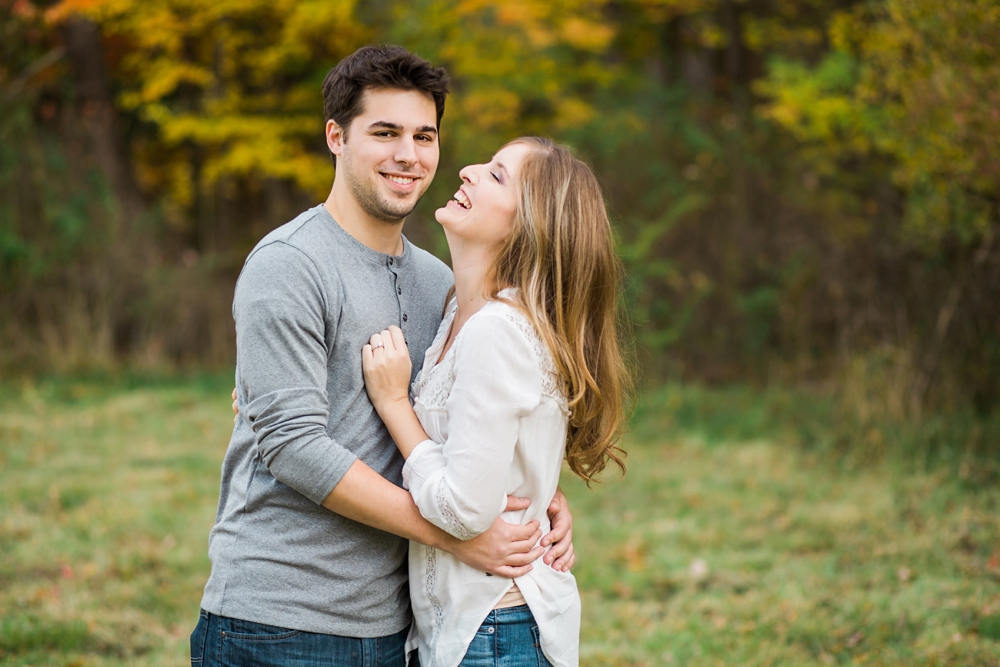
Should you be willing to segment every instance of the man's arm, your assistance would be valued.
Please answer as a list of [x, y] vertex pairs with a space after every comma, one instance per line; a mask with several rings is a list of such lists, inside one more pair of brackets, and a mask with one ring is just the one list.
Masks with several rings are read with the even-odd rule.
[[[463, 541], [452, 538], [421, 518], [408, 493], [400, 494], [397, 486], [389, 484], [396, 491], [386, 488], [396, 498], [388, 498], [385, 506], [393, 510], [390, 516], [373, 516], [370, 523], [361, 518], [371, 506], [353, 508], [353, 503], [332, 492], [323, 503], [324, 507], [360, 522], [455, 554], [460, 560], [477, 569], [508, 577], [519, 576], [531, 569], [523, 564], [535, 559], [526, 551], [537, 539], [537, 533], [521, 540], [529, 527], [511, 524], [499, 520], [485, 533], [475, 540]], [[575, 552], [572, 542], [572, 515], [560, 487], [548, 508], [551, 530], [541, 538], [541, 548], [549, 547], [542, 560], [556, 570], [569, 571], [575, 563]], [[505, 512], [526, 509], [530, 501], [509, 496]], [[363, 479], [373, 471], [361, 462], [357, 462], [357, 474]], [[234, 419], [240, 417], [236, 388], [232, 392]], [[395, 504], [402, 504], [403, 512], [396, 511]], [[403, 519], [398, 527], [393, 519]], [[347, 473], [354, 478], [351, 467]], [[420, 519], [414, 522], [414, 514]]]
[[[523, 526], [507, 523], [498, 518], [488, 530], [474, 539], [463, 541], [449, 535], [424, 519], [407, 491], [391, 483], [358, 459], [349, 469], [322, 504], [329, 510], [358, 522], [446, 551], [473, 568], [508, 578], [521, 576], [532, 569], [531, 563], [542, 555], [543, 547], [533, 547], [542, 535], [537, 520]], [[512, 507], [508, 509], [522, 509], [525, 507]]]

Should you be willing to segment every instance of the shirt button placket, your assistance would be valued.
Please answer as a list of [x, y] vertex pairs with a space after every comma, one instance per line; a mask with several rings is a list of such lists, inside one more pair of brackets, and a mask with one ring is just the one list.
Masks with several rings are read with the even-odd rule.
[[402, 292], [402, 288], [399, 284], [400, 278], [397, 268], [395, 268], [395, 257], [390, 257], [386, 260], [390, 271], [393, 275], [397, 297], [397, 304], [401, 323], [400, 326], [408, 321], [408, 314], [402, 311], [404, 307], [401, 298]]

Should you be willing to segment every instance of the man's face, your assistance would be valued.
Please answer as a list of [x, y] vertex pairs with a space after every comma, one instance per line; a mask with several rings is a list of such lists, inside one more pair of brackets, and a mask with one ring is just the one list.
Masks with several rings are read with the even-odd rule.
[[439, 149], [435, 104], [430, 96], [420, 92], [395, 89], [369, 89], [362, 94], [362, 112], [350, 124], [337, 156], [337, 171], [345, 180], [350, 192], [360, 206], [371, 218], [389, 223], [398, 223], [412, 211], [432, 181], [439, 162]]

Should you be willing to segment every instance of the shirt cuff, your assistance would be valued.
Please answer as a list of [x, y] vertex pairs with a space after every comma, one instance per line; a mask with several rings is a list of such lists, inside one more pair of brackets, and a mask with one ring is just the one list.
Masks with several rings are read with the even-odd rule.
[[418, 486], [430, 473], [439, 468], [445, 467], [446, 462], [443, 456], [443, 446], [430, 439], [427, 439], [417, 444], [411, 452], [402, 469], [403, 489], [411, 490], [411, 479], [416, 474]]

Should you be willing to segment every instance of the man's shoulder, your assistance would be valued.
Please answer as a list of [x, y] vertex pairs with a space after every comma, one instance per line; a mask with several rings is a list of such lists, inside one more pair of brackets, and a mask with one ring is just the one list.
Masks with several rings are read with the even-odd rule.
[[248, 255], [248, 259], [265, 249], [284, 246], [296, 249], [308, 255], [313, 246], [312, 237], [318, 233], [322, 233], [321, 216], [315, 207], [301, 213], [292, 220], [277, 227], [262, 238]]
[[450, 288], [454, 281], [453, 273], [446, 263], [431, 253], [415, 245], [411, 242], [408, 247], [412, 253], [411, 263], [417, 273], [428, 278], [435, 283], [445, 283], [445, 289]]
[[258, 242], [248, 255], [241, 270], [237, 285], [237, 292], [250, 290], [255, 293], [270, 293], [293, 286], [326, 284], [329, 278], [323, 267], [330, 265], [321, 256], [317, 256], [317, 249], [329, 244], [329, 239], [325, 238], [321, 216], [315, 209], [309, 209], [290, 221], [272, 230]]

